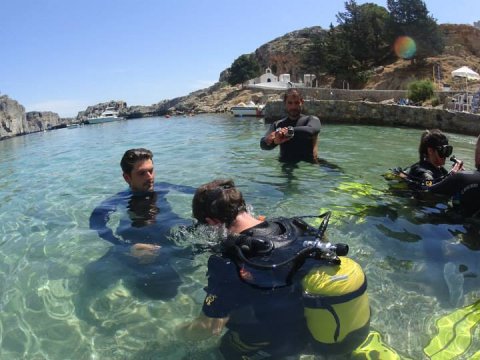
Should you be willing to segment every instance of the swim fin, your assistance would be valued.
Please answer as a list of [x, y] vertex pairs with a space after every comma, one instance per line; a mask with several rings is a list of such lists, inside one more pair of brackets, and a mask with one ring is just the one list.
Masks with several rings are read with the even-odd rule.
[[[472, 343], [472, 333], [474, 328], [480, 321], [480, 300], [470, 305], [461, 308], [437, 320], [436, 325], [438, 329], [437, 334], [424, 349], [424, 353], [432, 360], [453, 359], [467, 352]], [[480, 359], [480, 352], [477, 352], [472, 358]]]
[[407, 359], [402, 357], [391, 347], [386, 344], [382, 341], [380, 333], [372, 330], [367, 337], [363, 343], [355, 350], [352, 353], [351, 359], [358, 360], [396, 360]]

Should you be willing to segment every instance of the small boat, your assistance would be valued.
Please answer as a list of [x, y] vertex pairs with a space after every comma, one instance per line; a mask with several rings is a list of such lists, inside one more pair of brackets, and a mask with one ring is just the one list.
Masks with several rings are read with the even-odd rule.
[[118, 116], [118, 111], [116, 111], [114, 107], [107, 107], [100, 115], [100, 116], [88, 118], [85, 122], [89, 124], [95, 124], [123, 120], [124, 118]]
[[257, 105], [252, 102], [251, 102], [247, 104], [241, 103], [236, 106], [231, 107], [230, 110], [234, 116], [242, 117], [243, 116], [254, 116], [259, 117], [263, 116], [263, 110], [265, 105]]

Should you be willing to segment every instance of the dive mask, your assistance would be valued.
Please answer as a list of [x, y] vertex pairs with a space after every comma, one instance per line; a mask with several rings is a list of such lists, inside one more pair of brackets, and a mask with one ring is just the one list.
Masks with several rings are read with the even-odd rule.
[[439, 156], [443, 158], [447, 158], [448, 157], [452, 154], [453, 150], [453, 146], [449, 145], [441, 145], [434, 148], [436, 149]]

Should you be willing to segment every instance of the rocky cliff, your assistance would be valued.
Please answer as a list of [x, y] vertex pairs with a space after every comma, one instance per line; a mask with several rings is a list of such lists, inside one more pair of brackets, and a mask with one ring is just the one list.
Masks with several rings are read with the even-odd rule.
[[3, 139], [25, 133], [24, 132], [25, 117], [25, 108], [16, 101], [11, 99], [8, 96], [4, 95], [0, 97], [0, 139]]
[[25, 112], [25, 108], [16, 101], [4, 95], [0, 97], [0, 139], [10, 138], [9, 137], [31, 133], [64, 126], [65, 121], [60, 118], [58, 114], [51, 112]]
[[288, 33], [283, 36], [273, 40], [255, 50], [254, 54], [262, 69], [270, 67], [274, 73], [278, 75], [286, 73], [290, 74], [292, 81], [296, 82], [303, 78], [304, 69], [303, 59], [304, 53], [313, 43], [313, 39], [327, 32], [320, 27], [312, 27]]
[[36, 111], [32, 112], [27, 112], [26, 114], [25, 129], [24, 133], [30, 133], [62, 127], [62, 125], [66, 125], [63, 119], [61, 119], [57, 113], [51, 112], [41, 112]]
[[87, 109], [83, 111], [79, 112], [76, 118], [76, 122], [83, 122], [90, 117], [96, 117], [101, 115], [101, 113], [105, 111], [107, 107], [112, 108], [117, 111], [121, 112], [127, 110], [127, 103], [123, 101], [116, 101], [112, 100], [108, 102], [101, 103], [87, 107]]

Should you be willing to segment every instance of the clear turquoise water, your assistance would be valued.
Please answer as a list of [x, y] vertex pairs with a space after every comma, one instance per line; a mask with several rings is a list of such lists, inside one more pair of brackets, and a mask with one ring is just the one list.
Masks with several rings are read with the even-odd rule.
[[[106, 253], [110, 245], [87, 227], [90, 213], [101, 201], [126, 188], [118, 162], [126, 148], [147, 147], [154, 151], [157, 180], [195, 186], [217, 177], [233, 177], [256, 213], [268, 216], [316, 215], [325, 209], [335, 210], [328, 231], [330, 241], [349, 243], [351, 257], [361, 264], [368, 276], [372, 313], [372, 327], [381, 333], [384, 341], [403, 355], [413, 359], [424, 358], [423, 349], [436, 332], [435, 320], [477, 299], [480, 293], [478, 253], [463, 244], [479, 237], [462, 224], [448, 222], [441, 214], [444, 206], [423, 206], [408, 198], [392, 194], [382, 174], [392, 167], [409, 165], [415, 161], [420, 130], [398, 128], [324, 125], [320, 139], [320, 156], [342, 169], [303, 163], [294, 168], [286, 168], [276, 161], [278, 151], [260, 151], [258, 143], [267, 126], [259, 119], [235, 119], [226, 115], [207, 115], [194, 117], [154, 118], [133, 120], [39, 133], [0, 141], [0, 359], [213, 359], [214, 340], [196, 344], [183, 342], [174, 335], [175, 327], [198, 314], [203, 300], [207, 254], [198, 255], [193, 261], [195, 271], [191, 271], [191, 261], [179, 260], [176, 266], [184, 282], [177, 297], [167, 302], [135, 297], [121, 281], [114, 280], [109, 288], [95, 292], [82, 291], [84, 284], [83, 272], [86, 266]], [[463, 294], [454, 305], [444, 275], [448, 262], [465, 270]], [[471, 167], [475, 138], [449, 134], [456, 155]], [[172, 192], [168, 197], [175, 213], [190, 219], [191, 196]], [[118, 212], [112, 218], [112, 228], [125, 213]], [[480, 348], [476, 339], [465, 358]], [[475, 328], [474, 339], [480, 331]]]

